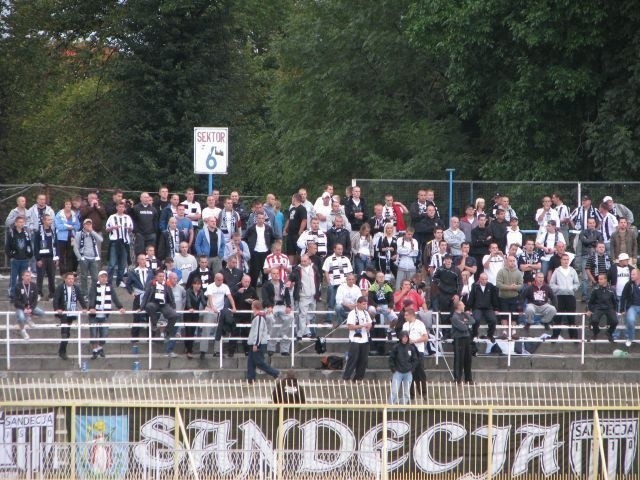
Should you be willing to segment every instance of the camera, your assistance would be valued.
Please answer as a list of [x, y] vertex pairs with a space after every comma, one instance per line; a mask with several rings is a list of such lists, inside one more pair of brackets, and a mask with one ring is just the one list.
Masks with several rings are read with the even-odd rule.
[[354, 338], [362, 338], [363, 334], [362, 336], [362, 330], [360, 329], [358, 330], [354, 333]]

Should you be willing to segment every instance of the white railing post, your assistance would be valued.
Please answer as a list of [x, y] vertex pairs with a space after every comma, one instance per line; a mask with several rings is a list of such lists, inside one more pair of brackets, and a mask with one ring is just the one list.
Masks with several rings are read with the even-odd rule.
[[585, 361], [585, 338], [586, 334], [585, 329], [585, 314], [581, 314], [582, 319], [582, 323], [581, 334], [582, 338], [581, 351], [581, 365], [584, 365]]
[[6, 342], [7, 364], [7, 370], [11, 370], [11, 358], [10, 347], [11, 343], [10, 338], [10, 315], [9, 311], [7, 311], [6, 316]]
[[77, 335], [78, 365], [79, 369], [82, 369], [82, 333], [81, 335], [83, 317], [82, 316], [82, 311], [78, 311], [77, 330]]
[[147, 338], [148, 346], [148, 370], [152, 370], [153, 345], [153, 333], [149, 315], [148, 317], [147, 315], [147, 326], [148, 326], [147, 330], [148, 334]]
[[291, 329], [290, 346], [290, 350], [291, 368], [295, 367], [294, 366], [295, 346], [295, 330], [296, 320], [295, 315], [292, 310], [291, 314], [292, 316]]
[[510, 310], [508, 313], [508, 333], [507, 346], [508, 350], [507, 357], [507, 362], [509, 369], [511, 366], [511, 345], [512, 343], [515, 350], [515, 342], [512, 338], [512, 313]]
[[440, 337], [440, 312], [433, 312], [436, 317], [436, 346], [435, 363], [436, 367], [439, 363], [439, 359], [440, 351], [442, 351], [442, 355], [444, 355], [444, 350], [442, 344], [442, 340]]

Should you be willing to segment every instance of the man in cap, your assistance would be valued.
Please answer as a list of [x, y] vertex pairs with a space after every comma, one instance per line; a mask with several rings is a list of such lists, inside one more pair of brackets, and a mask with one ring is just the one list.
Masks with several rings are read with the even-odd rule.
[[632, 212], [629, 208], [624, 205], [620, 203], [614, 203], [614, 202], [611, 196], [605, 196], [602, 201], [607, 207], [608, 211], [616, 217], [618, 221], [622, 218], [625, 218], [630, 226], [634, 223], [634, 216]]
[[98, 274], [98, 282], [91, 286], [89, 294], [89, 316], [92, 357], [95, 361], [99, 356], [105, 358], [104, 347], [106, 338], [108, 334], [108, 329], [105, 324], [114, 306], [122, 313], [124, 313], [124, 308], [118, 298], [116, 291], [108, 281], [108, 272], [102, 269]]

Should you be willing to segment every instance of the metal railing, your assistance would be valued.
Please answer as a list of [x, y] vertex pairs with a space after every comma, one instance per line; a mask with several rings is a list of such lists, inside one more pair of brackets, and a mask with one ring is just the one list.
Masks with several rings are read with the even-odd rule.
[[[74, 311], [73, 315], [78, 318], [70, 327], [77, 337], [66, 340], [77, 345], [77, 368], [82, 368], [84, 360], [90, 357], [83, 353], [83, 346], [90, 342], [97, 342], [105, 340], [112, 344], [117, 343], [128, 344], [132, 342], [145, 342], [149, 348], [146, 354], [148, 371], [153, 369], [154, 357], [153, 347], [165, 339], [155, 336], [148, 322], [144, 323], [107, 321], [102, 324], [84, 320], [88, 312]], [[522, 325], [514, 326], [515, 321], [522, 315], [509, 312], [498, 312], [498, 318], [508, 318], [508, 324], [496, 327], [506, 330], [508, 338], [496, 340], [506, 344], [507, 367], [511, 367], [512, 357], [516, 354], [513, 347], [516, 342], [535, 342], [580, 344], [580, 365], [585, 363], [587, 343], [609, 343], [607, 339], [597, 340], [589, 340], [587, 318], [585, 312], [557, 313], [558, 317], [576, 316], [580, 321], [573, 325], [550, 325], [550, 329], [563, 329], [578, 331], [578, 339], [551, 338], [548, 334], [535, 337], [518, 338], [516, 334], [523, 329]], [[5, 316], [4, 335], [0, 345], [4, 345], [6, 349], [7, 370], [11, 370], [12, 362], [12, 346], [30, 343], [45, 344], [55, 344], [61, 341], [61, 337], [45, 336], [24, 340], [10, 335], [17, 330], [11, 323], [11, 319], [15, 314], [12, 310], [0, 313]], [[444, 352], [442, 346], [452, 341], [441, 338], [452, 327], [440, 321], [441, 313], [432, 311], [433, 324], [431, 340], [436, 346], [435, 364], [439, 365], [439, 359]], [[176, 342], [185, 340], [215, 342], [215, 329], [219, 326], [217, 322], [180, 322], [175, 324], [178, 329], [185, 327], [211, 327], [211, 335], [187, 337], [183, 335], [165, 338]], [[138, 337], [123, 335], [110, 335], [106, 338], [91, 337], [87, 331], [95, 326], [106, 327], [111, 331], [138, 328], [146, 330], [146, 336]], [[298, 351], [294, 348], [296, 340], [296, 320], [292, 321], [289, 338], [273, 336], [272, 340], [291, 342], [290, 357], [290, 366], [295, 368], [297, 356], [314, 345], [310, 342]], [[223, 369], [224, 343], [246, 341], [246, 336], [223, 336], [218, 340], [219, 368]], [[330, 323], [314, 323], [307, 326], [319, 330], [328, 330], [328, 335], [333, 334], [337, 329], [347, 329], [343, 326], [335, 327]], [[57, 332], [63, 325], [51, 323], [44, 323], [32, 327], [36, 331]], [[348, 343], [348, 336], [324, 338], [329, 343]], [[140, 313], [136, 310], [122, 312], [114, 311], [108, 314], [114, 317], [121, 317], [125, 315]], [[324, 311], [316, 310], [308, 313], [323, 315], [335, 315], [335, 311]], [[387, 342], [386, 336], [370, 338], [372, 342]], [[531, 325], [531, 331], [543, 331], [543, 325]], [[249, 329], [251, 324], [239, 323], [235, 327]], [[388, 330], [388, 325], [377, 324], [374, 328]], [[54, 315], [59, 312], [46, 311], [44, 315]], [[477, 343], [487, 343], [487, 339], [477, 339]], [[624, 329], [624, 324], [617, 327], [620, 332]], [[197, 313], [211, 314], [211, 311], [201, 311]], [[250, 313], [250, 311], [236, 311], [240, 313]], [[282, 326], [275, 323], [276, 328]]]

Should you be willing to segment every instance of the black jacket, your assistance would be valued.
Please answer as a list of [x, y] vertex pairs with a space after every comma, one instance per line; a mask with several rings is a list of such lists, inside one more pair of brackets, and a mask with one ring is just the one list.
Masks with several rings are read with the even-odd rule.
[[471, 237], [470, 254], [475, 256], [484, 255], [488, 253], [489, 249], [489, 244], [493, 241], [491, 232], [487, 227], [483, 228], [477, 227], [471, 230]]
[[413, 371], [418, 361], [418, 353], [417, 349], [414, 345], [407, 343], [398, 342], [389, 353], [389, 367], [392, 372], [408, 373]]
[[434, 274], [433, 279], [434, 284], [437, 286], [441, 294], [449, 295], [452, 296], [460, 293], [462, 289], [460, 270], [452, 266], [449, 270], [443, 266], [437, 269]]
[[620, 310], [624, 312], [631, 306], [635, 305], [640, 307], [640, 303], [634, 303], [634, 281], [629, 281], [623, 289], [620, 300]]
[[[250, 252], [254, 252], [257, 241], [257, 236], [256, 225], [251, 225], [253, 226], [249, 227], [243, 237], [243, 240], [246, 241], [247, 245], [249, 248]], [[265, 241], [267, 248], [270, 251], [272, 243], [275, 239], [275, 235], [272, 227], [266, 224], [264, 224], [265, 229], [264, 233]]]
[[[65, 302], [65, 292], [66, 284], [63, 282], [57, 286], [54, 293], [53, 304], [53, 310], [66, 310], [67, 306]], [[74, 285], [75, 292], [77, 303], [81, 306], [82, 310], [87, 308], [87, 304], [85, 300], [85, 297], [82, 292], [78, 286]]]
[[[263, 284], [262, 289], [262, 298], [264, 308], [273, 307], [275, 304], [275, 287], [271, 280], [269, 280]], [[281, 296], [285, 306], [291, 307], [291, 296], [289, 290], [289, 288], [285, 287], [283, 282], [280, 282], [280, 290]]]
[[451, 321], [452, 325], [451, 336], [453, 339], [460, 338], [470, 337], [470, 326], [474, 325], [475, 320], [471, 314], [467, 313], [458, 313], [456, 312], [451, 315]]
[[25, 228], [19, 233], [14, 226], [7, 231], [5, 246], [5, 252], [10, 259], [24, 260], [29, 259], [33, 256], [30, 234], [29, 236]]
[[343, 253], [346, 257], [351, 255], [351, 243], [350, 234], [347, 230], [343, 228], [339, 230], [335, 229], [335, 227], [333, 227], [326, 232], [327, 240], [327, 252], [333, 252], [336, 244], [339, 243], [343, 245], [344, 249]]
[[468, 310], [499, 310], [499, 306], [498, 289], [492, 284], [488, 282], [485, 287], [484, 293], [478, 281], [472, 286], [466, 306]]
[[38, 293], [37, 286], [35, 282], [31, 282], [30, 287], [29, 295], [27, 295], [27, 291], [24, 287], [22, 280], [15, 285], [14, 291], [14, 306], [16, 309], [23, 310], [28, 307], [32, 309], [36, 307], [38, 303]]
[[592, 291], [588, 304], [588, 310], [592, 312], [597, 311], [617, 310], [617, 297], [615, 293], [611, 288], [596, 286]]
[[[144, 310], [148, 302], [155, 302], [154, 294], [155, 292], [156, 283], [155, 279], [150, 282], [147, 282], [146, 288], [142, 298], [140, 308]], [[172, 289], [165, 283], [164, 288], [165, 303], [175, 309], [176, 307], [175, 300]]]

